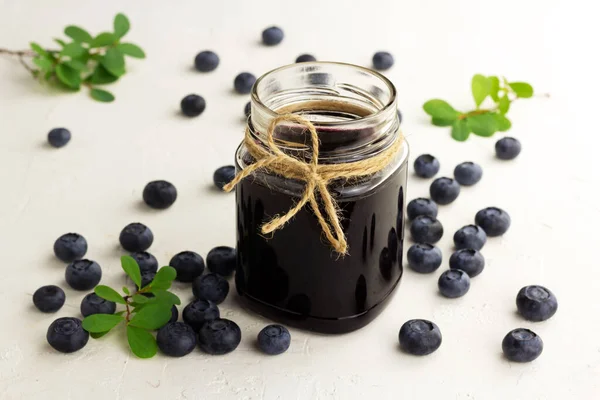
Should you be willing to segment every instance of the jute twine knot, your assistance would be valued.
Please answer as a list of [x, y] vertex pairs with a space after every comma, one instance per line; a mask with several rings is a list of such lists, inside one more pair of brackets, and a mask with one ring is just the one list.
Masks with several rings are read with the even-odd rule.
[[[249, 152], [254, 158], [256, 162], [240, 171], [231, 182], [224, 186], [224, 190], [229, 192], [242, 180], [261, 168], [287, 178], [294, 179], [306, 182], [306, 187], [300, 200], [284, 215], [274, 217], [269, 221], [262, 225], [261, 230], [265, 235], [281, 228], [299, 212], [309, 202], [326, 238], [336, 252], [341, 255], [348, 254], [348, 245], [340, 222], [339, 207], [326, 186], [333, 179], [344, 178], [348, 179], [371, 175], [383, 169], [393, 160], [401, 146], [402, 141], [400, 134], [391, 146], [372, 157], [360, 161], [336, 164], [319, 164], [319, 137], [313, 124], [308, 120], [296, 114], [284, 114], [273, 119], [270, 124], [266, 133], [268, 150], [258, 144], [252, 136], [249, 128], [247, 128], [244, 142]], [[306, 127], [310, 133], [312, 154], [309, 163], [284, 153], [275, 143], [273, 135], [277, 126], [284, 122], [294, 122]], [[321, 211], [317, 197], [318, 192], [326, 217]]]

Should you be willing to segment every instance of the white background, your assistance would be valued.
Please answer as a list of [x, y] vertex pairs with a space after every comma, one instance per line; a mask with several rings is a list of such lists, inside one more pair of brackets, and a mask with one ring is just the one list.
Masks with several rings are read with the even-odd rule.
[[[83, 94], [56, 94], [38, 85], [14, 59], [0, 58], [0, 375], [0, 399], [418, 399], [592, 399], [600, 397], [600, 270], [597, 257], [600, 227], [597, 104], [598, 69], [589, 56], [597, 52], [597, 22], [588, 1], [323, 1], [285, 2], [281, 1], [33, 1], [1, 0], [0, 5], [0, 47], [24, 48], [33, 40], [49, 47], [67, 24], [78, 24], [95, 33], [111, 28], [113, 15], [122, 10], [133, 23], [127, 39], [144, 47], [148, 59], [128, 61], [128, 74], [111, 89], [118, 99], [111, 105], [96, 103]], [[205, 255], [212, 246], [235, 243], [233, 196], [211, 189], [213, 169], [230, 162], [243, 133], [243, 109], [248, 97], [232, 93], [232, 78], [244, 69], [259, 75], [308, 51], [321, 59], [367, 65], [376, 50], [392, 51], [397, 63], [387, 74], [398, 87], [404, 129], [414, 156], [428, 151], [440, 158], [442, 175], [449, 175], [457, 163], [471, 159], [484, 167], [484, 179], [473, 188], [465, 188], [456, 203], [441, 208], [439, 217], [447, 231], [440, 244], [447, 266], [453, 231], [472, 221], [477, 210], [492, 205], [507, 209], [514, 223], [505, 237], [490, 239], [483, 250], [488, 265], [464, 298], [450, 301], [437, 295], [437, 273], [423, 276], [407, 270], [391, 306], [369, 326], [350, 335], [326, 336], [292, 330], [292, 346], [285, 355], [266, 358], [255, 349], [254, 338], [267, 321], [238, 308], [232, 295], [222, 306], [222, 314], [242, 326], [243, 341], [234, 353], [216, 358], [197, 351], [182, 359], [136, 359], [127, 349], [123, 332], [115, 332], [72, 355], [57, 354], [45, 341], [46, 328], [58, 316], [78, 316], [82, 293], [71, 290], [64, 281], [64, 265], [54, 258], [51, 245], [58, 236], [71, 230], [83, 234], [90, 244], [87, 256], [103, 266], [103, 283], [120, 286], [125, 282], [119, 263], [118, 233], [128, 222], [141, 221], [151, 226], [156, 238], [151, 250], [164, 265], [175, 252], [191, 249]], [[466, 143], [453, 142], [447, 129], [430, 126], [420, 106], [429, 98], [443, 97], [459, 108], [471, 107], [470, 77], [477, 72], [531, 82], [538, 93], [551, 93], [550, 100], [542, 97], [516, 102], [509, 114], [514, 126], [510, 133], [521, 140], [524, 152], [512, 163], [494, 159], [494, 139], [472, 138]], [[444, 341], [438, 352], [420, 359], [399, 352], [396, 336], [402, 323], [411, 318], [428, 318], [440, 325]], [[515, 295], [526, 284], [546, 284], [560, 299], [557, 316], [544, 323], [527, 323], [516, 314]], [[542, 356], [531, 364], [508, 363], [501, 355], [502, 336], [515, 327], [533, 328], [546, 342]], [[155, 213], [140, 204], [143, 185], [157, 178], [174, 182], [180, 195], [172, 209]], [[54, 316], [35, 311], [30, 298], [39, 285], [60, 284], [67, 292], [67, 304]], [[192, 92], [205, 96], [208, 106], [201, 118], [187, 119], [178, 115], [179, 99]], [[191, 66], [196, 52], [213, 48], [221, 58], [221, 66], [211, 74], [196, 73]], [[74, 137], [67, 147], [57, 150], [45, 144], [47, 131], [60, 125], [70, 129]], [[287, 35], [282, 45], [270, 49], [259, 44], [261, 30], [277, 23]], [[408, 199], [427, 195], [429, 182], [410, 177]], [[175, 286], [186, 304], [192, 297], [188, 286]]]

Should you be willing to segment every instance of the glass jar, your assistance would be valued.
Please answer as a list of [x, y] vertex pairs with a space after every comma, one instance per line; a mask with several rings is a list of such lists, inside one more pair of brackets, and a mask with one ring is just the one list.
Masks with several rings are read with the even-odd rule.
[[[393, 161], [374, 175], [356, 179], [342, 179], [331, 181], [327, 187], [340, 208], [341, 224], [348, 243], [348, 255], [338, 255], [323, 237], [321, 228], [310, 206], [305, 206], [284, 227], [266, 235], [261, 233], [261, 226], [275, 216], [284, 214], [302, 197], [306, 183], [259, 170], [236, 185], [237, 223], [237, 258], [236, 287], [244, 303], [257, 313], [293, 326], [328, 333], [348, 332], [362, 327], [375, 318], [385, 306], [401, 279], [404, 229], [404, 208], [407, 172], [408, 146], [400, 136], [396, 99], [396, 89], [388, 79], [375, 71], [348, 64], [320, 62], [310, 62], [286, 66], [267, 73], [257, 80], [251, 95], [251, 112], [247, 127], [255, 143], [266, 145], [266, 132], [271, 121], [280, 114], [291, 113], [298, 114], [312, 122], [320, 139], [319, 164], [348, 163], [367, 159], [387, 149], [398, 140], [402, 140], [401, 148]], [[305, 126], [286, 121], [277, 126], [272, 135], [279, 149], [298, 158], [310, 160], [310, 136]], [[243, 142], [236, 152], [236, 167], [238, 172], [255, 162]]]

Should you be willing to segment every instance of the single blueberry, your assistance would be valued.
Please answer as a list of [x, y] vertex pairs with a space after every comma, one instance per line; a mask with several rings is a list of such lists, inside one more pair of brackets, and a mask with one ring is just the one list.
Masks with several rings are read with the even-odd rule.
[[453, 239], [455, 246], [457, 250], [470, 248], [477, 250], [481, 250], [485, 244], [487, 240], [487, 236], [484, 230], [480, 227], [476, 225], [466, 225], [455, 232]]
[[212, 51], [203, 51], [197, 54], [194, 60], [194, 65], [197, 70], [203, 72], [209, 72], [215, 70], [219, 64], [220, 60], [217, 54]]
[[460, 186], [457, 181], [450, 178], [445, 177], [441, 177], [433, 181], [430, 187], [430, 196], [437, 204], [446, 205], [452, 203], [459, 196], [460, 190]]
[[389, 52], [381, 51], [374, 54], [372, 59], [373, 65], [376, 70], [386, 70], [392, 67], [394, 63], [394, 58]]
[[119, 238], [121, 246], [126, 250], [132, 252], [139, 252], [147, 250], [153, 242], [154, 237], [151, 231], [146, 225], [139, 223], [129, 223], [121, 232]]
[[415, 271], [421, 273], [430, 273], [438, 269], [442, 262], [442, 254], [440, 249], [430, 244], [424, 243], [418, 243], [411, 246], [407, 252], [407, 257], [408, 265]]
[[463, 271], [467, 273], [471, 278], [476, 276], [480, 274], [483, 270], [485, 265], [485, 260], [482, 254], [478, 251], [474, 249], [462, 249], [453, 253], [450, 258], [449, 263], [451, 269], [458, 269]]
[[178, 309], [174, 304], [171, 309], [171, 317], [169, 321], [169, 323], [177, 322], [177, 321], [179, 317], [179, 313]]
[[204, 111], [206, 107], [206, 103], [203, 97], [195, 94], [189, 94], [182, 99], [180, 103], [181, 110], [183, 114], [189, 117], [195, 117], [200, 115]]
[[481, 166], [472, 162], [463, 162], [455, 167], [454, 171], [454, 175], [455, 179], [460, 185], [469, 186], [473, 185], [480, 181], [482, 177], [483, 172]]
[[466, 294], [470, 287], [470, 276], [465, 272], [458, 269], [451, 269], [443, 272], [438, 280], [438, 287], [441, 294], [446, 297], [451, 298], [457, 298]]
[[174, 185], [168, 181], [160, 180], [148, 182], [143, 191], [143, 201], [149, 206], [155, 209], [165, 209], [171, 206], [177, 198], [177, 191]]
[[558, 306], [557, 299], [553, 293], [548, 289], [542, 286], [533, 285], [523, 287], [518, 293], [516, 300], [517, 308], [520, 314], [527, 320], [537, 322], [546, 320], [550, 318], [556, 313]]
[[71, 353], [79, 350], [85, 346], [89, 339], [89, 333], [82, 328], [82, 321], [76, 318], [66, 317], [56, 319], [50, 326], [49, 326], [46, 337], [49, 344], [58, 351], [65, 353]]
[[511, 160], [517, 157], [521, 151], [521, 143], [516, 139], [512, 137], [506, 137], [497, 141], [495, 145], [496, 156], [500, 159], [505, 160]]
[[235, 166], [224, 166], [219, 168], [214, 172], [213, 177], [213, 181], [216, 187], [222, 190], [225, 185], [233, 180], [235, 176]]
[[94, 261], [84, 259], [82, 260], [76, 260], [68, 265], [65, 272], [65, 278], [68, 284], [75, 290], [88, 290], [92, 289], [100, 282], [102, 275], [101, 267]]
[[35, 306], [41, 311], [47, 313], [52, 313], [57, 311], [64, 305], [66, 297], [65, 292], [60, 287], [53, 285], [49, 285], [38, 288], [34, 293], [33, 296], [33, 302]]
[[206, 353], [214, 355], [220, 355], [228, 353], [236, 349], [241, 340], [241, 331], [238, 325], [233, 321], [226, 319], [214, 319], [216, 320], [208, 321], [199, 329], [198, 339], [200, 348]]
[[502, 342], [502, 349], [507, 359], [516, 362], [529, 362], [534, 360], [540, 356], [543, 350], [543, 340], [535, 333], [529, 329], [519, 328], [511, 331], [505, 336]]
[[399, 333], [399, 340], [401, 348], [406, 352], [413, 355], [427, 355], [435, 351], [440, 347], [442, 340], [442, 336], [438, 326], [431, 321], [419, 319], [410, 320], [403, 324]]
[[229, 284], [227, 280], [221, 276], [214, 273], [210, 273], [197, 277], [192, 284], [192, 289], [193, 293], [196, 298], [208, 300], [216, 304], [219, 304], [225, 300], [229, 292]]
[[70, 131], [64, 128], [56, 128], [51, 130], [48, 134], [48, 141], [51, 146], [58, 148], [65, 146], [71, 139], [71, 135]]
[[158, 269], [158, 262], [156, 258], [151, 254], [145, 251], [140, 252], [134, 252], [129, 255], [137, 262], [140, 269], [141, 273], [148, 271], [155, 273]]
[[100, 297], [94, 293], [88, 293], [82, 300], [80, 308], [81, 314], [85, 317], [95, 314], [114, 314], [116, 310], [116, 303], [105, 299]]
[[172, 357], [182, 357], [193, 351], [197, 343], [195, 331], [191, 327], [183, 322], [170, 322], [158, 330], [156, 341], [159, 349], [165, 354]]
[[196, 299], [187, 305], [184, 309], [182, 315], [184, 321], [194, 329], [194, 331], [198, 332], [204, 323], [219, 318], [220, 314], [218, 307], [212, 302], [202, 299]]
[[298, 56], [295, 61], [297, 63], [308, 62], [312, 62], [316, 61], [316, 59], [313, 55], [307, 54], [303, 54], [299, 56]]
[[191, 282], [203, 273], [205, 266], [204, 259], [197, 253], [190, 251], [184, 251], [173, 256], [169, 263], [169, 266], [174, 267], [177, 272], [176, 280], [183, 282]]
[[244, 108], [244, 114], [246, 118], [249, 118], [251, 113], [251, 102], [247, 102]]
[[260, 331], [257, 338], [259, 348], [265, 353], [271, 355], [276, 355], [284, 353], [289, 348], [291, 341], [291, 335], [287, 328], [281, 325], [273, 324], [267, 326]]
[[86, 254], [88, 247], [86, 239], [78, 233], [68, 233], [59, 237], [54, 244], [54, 254], [61, 260], [68, 263], [82, 258]]
[[148, 270], [141, 272], [141, 283], [142, 287], [144, 287], [148, 285], [152, 282], [156, 275], [156, 271]]
[[228, 246], [219, 246], [212, 249], [208, 254], [206, 258], [206, 264], [208, 269], [212, 272], [227, 277], [232, 275], [236, 268], [236, 262], [237, 256], [236, 249]]
[[496, 207], [488, 207], [477, 212], [475, 219], [475, 223], [481, 227], [486, 232], [487, 236], [493, 237], [503, 235], [509, 228], [511, 224], [511, 217], [503, 210]]
[[234, 84], [234, 88], [237, 93], [242, 94], [247, 94], [251, 92], [253, 86], [256, 81], [256, 77], [252, 74], [247, 72], [242, 72], [235, 77]]
[[281, 43], [284, 37], [284, 32], [279, 27], [273, 26], [263, 30], [262, 35], [262, 40], [265, 45], [269, 46], [273, 46]]
[[439, 172], [440, 166], [438, 159], [433, 156], [429, 154], [424, 154], [417, 157], [414, 162], [414, 168], [415, 174], [423, 178], [431, 178]]
[[410, 220], [412, 220], [419, 216], [424, 215], [429, 217], [436, 218], [438, 213], [438, 207], [436, 203], [430, 199], [426, 198], [416, 198], [409, 202], [407, 206], [407, 215]]
[[430, 243], [432, 244], [437, 242], [443, 237], [443, 226], [438, 219], [425, 215], [419, 215], [411, 222], [410, 230], [413, 240], [418, 243]]

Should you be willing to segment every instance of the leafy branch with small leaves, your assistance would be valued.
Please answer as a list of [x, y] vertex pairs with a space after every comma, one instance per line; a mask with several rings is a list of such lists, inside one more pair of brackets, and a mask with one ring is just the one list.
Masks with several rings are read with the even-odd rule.
[[[125, 56], [143, 59], [145, 55], [144, 51], [136, 44], [121, 41], [130, 29], [130, 22], [124, 14], [117, 14], [114, 19], [113, 32], [103, 32], [97, 35], [93, 36], [82, 28], [72, 25], [65, 27], [64, 34], [72, 40], [68, 42], [61, 39], [54, 39], [61, 49], [46, 49], [34, 42], [30, 43], [31, 50], [14, 51], [0, 48], [0, 53], [18, 57], [22, 65], [38, 80], [52, 84], [71, 91], [78, 91], [83, 87], [89, 88], [91, 97], [97, 101], [106, 102], [112, 102], [115, 98], [112, 93], [96, 86], [114, 83], [126, 73], [125, 62]], [[32, 62], [33, 66], [29, 64], [28, 59]]]
[[[432, 117], [432, 124], [441, 127], [451, 126], [451, 136], [458, 141], [466, 141], [471, 133], [484, 137], [489, 137], [499, 131], [508, 131], [511, 127], [511, 122], [506, 116], [513, 102], [519, 99], [531, 98], [534, 94], [533, 88], [529, 83], [521, 82], [510, 82], [504, 77], [475, 74], [472, 79], [471, 86], [472, 94], [476, 104], [475, 110], [464, 112], [458, 111], [447, 102], [439, 99], [428, 100], [423, 106], [424, 111]], [[488, 96], [494, 104], [491, 108], [480, 108]]]
[[133, 293], [126, 287], [122, 287], [123, 296], [113, 288], [99, 284], [94, 291], [99, 297], [116, 303], [125, 306], [125, 310], [120, 311], [113, 314], [95, 314], [87, 316], [83, 321], [82, 326], [94, 338], [100, 338], [122, 323], [125, 325], [128, 342], [133, 353], [140, 358], [152, 358], [157, 352], [157, 343], [152, 331], [159, 329], [169, 321], [172, 315], [171, 310], [173, 306], [181, 304], [180, 298], [168, 290], [176, 276], [176, 269], [166, 266], [159, 269], [154, 278], [148, 285], [142, 287], [140, 268], [135, 260], [129, 256], [122, 256], [121, 260], [122, 268], [136, 286], [137, 290]]

